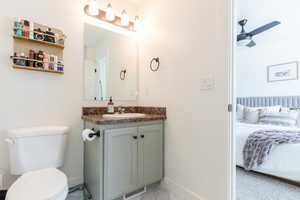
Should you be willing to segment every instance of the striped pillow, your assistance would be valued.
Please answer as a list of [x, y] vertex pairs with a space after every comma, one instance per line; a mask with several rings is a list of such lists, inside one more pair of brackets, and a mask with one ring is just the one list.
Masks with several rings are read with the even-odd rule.
[[259, 118], [259, 123], [262, 124], [269, 124], [285, 126], [296, 126], [299, 114], [299, 112], [298, 111], [282, 112], [270, 112], [261, 110]]

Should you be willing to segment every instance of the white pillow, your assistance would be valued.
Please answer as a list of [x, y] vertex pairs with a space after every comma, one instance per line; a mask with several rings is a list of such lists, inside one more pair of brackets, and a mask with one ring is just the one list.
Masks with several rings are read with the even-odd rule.
[[290, 110], [290, 108], [286, 107], [282, 107], [281, 110], [281, 112], [289, 112]]
[[279, 105], [275, 106], [267, 107], [261, 107], [258, 109], [268, 112], [280, 112], [280, 111], [282, 107]]
[[259, 114], [260, 110], [258, 108], [244, 107], [244, 122], [249, 123], [257, 123], [259, 119]]
[[249, 123], [258, 123], [259, 119], [259, 117], [260, 111], [271, 112], [279, 112], [281, 108], [281, 106], [279, 105], [275, 106], [267, 107], [244, 107], [244, 122]]
[[238, 121], [243, 121], [244, 119], [244, 106], [239, 104], [237, 104], [237, 109], [236, 107], [237, 110], [236, 111], [237, 113], [236, 114], [238, 115], [236, 116]]
[[299, 114], [299, 112], [298, 111], [282, 112], [270, 112], [262, 110], [260, 113], [259, 123], [266, 124], [271, 124], [285, 126], [296, 126]]

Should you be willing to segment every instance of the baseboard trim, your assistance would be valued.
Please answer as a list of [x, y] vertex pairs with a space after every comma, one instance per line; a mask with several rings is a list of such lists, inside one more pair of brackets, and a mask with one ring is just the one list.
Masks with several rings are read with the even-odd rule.
[[0, 190], [0, 200], [5, 200], [6, 195], [7, 191], [8, 190]]
[[165, 178], [160, 186], [169, 192], [171, 196], [171, 200], [187, 200], [185, 199], [192, 200], [207, 200], [183, 186], [178, 184], [174, 181], [168, 178]]

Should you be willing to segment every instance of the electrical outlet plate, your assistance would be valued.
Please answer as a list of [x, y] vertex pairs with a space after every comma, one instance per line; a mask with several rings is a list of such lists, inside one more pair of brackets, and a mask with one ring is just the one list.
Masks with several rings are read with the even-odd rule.
[[207, 78], [204, 78], [200, 79], [200, 89], [203, 90], [211, 90], [215, 88], [215, 79], [211, 77]]

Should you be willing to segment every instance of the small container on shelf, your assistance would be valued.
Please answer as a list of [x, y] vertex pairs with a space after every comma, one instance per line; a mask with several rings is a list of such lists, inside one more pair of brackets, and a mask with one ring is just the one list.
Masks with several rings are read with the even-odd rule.
[[41, 62], [36, 62], [36, 66], [34, 67], [40, 68], [44, 68], [44, 62], [43, 64], [44, 56], [44, 52], [40, 50], [37, 54], [36, 59], [37, 60]]
[[14, 34], [18, 36], [23, 36], [23, 27], [22, 20], [18, 18], [18, 19], [15, 20], [14, 25]]
[[52, 43], [56, 43], [55, 37], [55, 33], [53, 32], [52, 32], [51, 28], [47, 28], [49, 29], [44, 33], [46, 33], [44, 37], [44, 41], [51, 42]]
[[29, 31], [30, 29], [29, 37], [30, 39], [34, 39], [34, 24], [31, 20], [30, 22]]
[[54, 70], [54, 68], [55, 56], [53, 55], [49, 55], [50, 61], [49, 66], [49, 70]]
[[44, 33], [39, 27], [38, 29], [34, 29], [34, 38], [35, 40], [44, 41]]
[[43, 60], [44, 64], [44, 68], [45, 70], [49, 70], [49, 63], [50, 59], [49, 58], [49, 53], [48, 55], [45, 51], [44, 53], [43, 57], [44, 56]]
[[29, 38], [30, 32], [30, 22], [28, 20], [24, 20], [23, 35], [25, 37]]
[[35, 67], [35, 61], [32, 60], [36, 60], [36, 55], [35, 51], [31, 49], [29, 52], [29, 60], [30, 58], [29, 65], [31, 67]]
[[58, 61], [57, 67], [57, 71], [64, 71], [63, 62], [62, 61]]
[[23, 52], [19, 54], [15, 54], [18, 56], [16, 57], [21, 59], [16, 59], [15, 60], [15, 64], [21, 66], [26, 66], [26, 64], [27, 64], [25, 55]]

